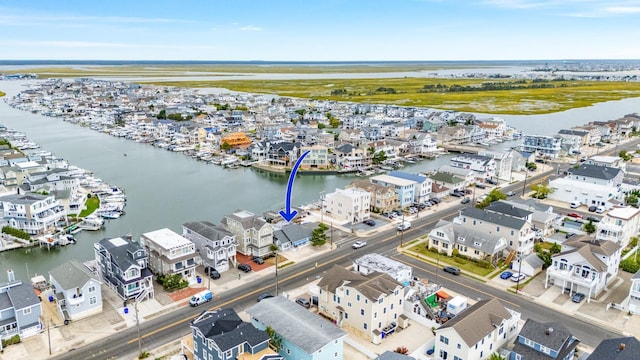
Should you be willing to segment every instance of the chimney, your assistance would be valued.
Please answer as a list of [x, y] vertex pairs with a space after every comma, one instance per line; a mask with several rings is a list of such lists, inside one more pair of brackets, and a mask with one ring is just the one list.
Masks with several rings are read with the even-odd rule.
[[619, 347], [619, 351], [623, 351], [624, 350], [626, 345], [624, 344], [626, 343], [620, 343]]
[[15, 281], [15, 275], [13, 270], [12, 269], [8, 269], [7, 272], [8, 282], [10, 283]]
[[545, 330], [546, 335], [551, 335], [553, 333], [553, 329], [552, 327], [548, 327], [550, 328], [546, 329], [546, 332]]

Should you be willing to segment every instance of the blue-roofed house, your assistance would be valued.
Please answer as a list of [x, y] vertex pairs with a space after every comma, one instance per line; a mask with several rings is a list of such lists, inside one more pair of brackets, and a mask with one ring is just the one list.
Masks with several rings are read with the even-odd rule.
[[264, 330], [268, 327], [272, 328], [282, 341], [279, 352], [286, 360], [306, 360], [343, 359], [343, 342], [347, 335], [345, 331], [321, 317], [311, 312], [287, 298], [281, 296], [277, 296], [259, 302], [251, 307], [247, 311], [251, 317], [251, 322], [257, 329]]
[[547, 359], [566, 360], [573, 359], [576, 347], [581, 342], [576, 338], [561, 324], [557, 322], [541, 323], [531, 319], [527, 319], [515, 341], [513, 349], [509, 356], [509, 360], [527, 359]]
[[70, 260], [49, 271], [49, 280], [52, 286], [58, 309], [65, 323], [87, 317], [102, 312], [102, 305], [101, 282], [86, 267], [75, 260]]
[[42, 312], [40, 301], [33, 288], [30, 284], [24, 284], [19, 280], [15, 280], [12, 270], [8, 270], [8, 283], [0, 283], [0, 339], [7, 339], [15, 335], [19, 335], [21, 339], [37, 334], [42, 330], [42, 325], [40, 319]]
[[274, 243], [283, 251], [291, 248], [295, 248], [309, 245], [313, 229], [301, 224], [290, 223], [273, 232]]
[[251, 359], [262, 360], [283, 360], [283, 358], [269, 348], [269, 337], [265, 331], [259, 330], [249, 323], [242, 321], [235, 311], [229, 308], [214, 311], [206, 311], [200, 315], [190, 324], [191, 332], [191, 341], [182, 340], [182, 352], [190, 359], [199, 360], [230, 360], [241, 359], [243, 354], [250, 354]]
[[414, 203], [421, 203], [429, 199], [431, 194], [432, 186], [432, 180], [428, 177], [425, 176], [398, 171], [393, 171], [387, 174], [390, 176], [395, 177], [416, 182], [414, 196]]

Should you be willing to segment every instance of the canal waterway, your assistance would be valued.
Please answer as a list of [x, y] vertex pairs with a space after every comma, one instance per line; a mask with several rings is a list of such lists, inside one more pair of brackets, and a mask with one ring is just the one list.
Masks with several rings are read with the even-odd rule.
[[[125, 189], [128, 201], [125, 217], [106, 222], [104, 230], [93, 232], [85, 231], [77, 234], [78, 244], [48, 251], [40, 248], [23, 249], [0, 253], [0, 282], [4, 281], [4, 270], [12, 267], [18, 278], [26, 279], [35, 274], [46, 274], [49, 269], [71, 258], [83, 261], [93, 258], [93, 244], [104, 238], [131, 234], [137, 238], [143, 233], [166, 227], [180, 233], [182, 224], [189, 221], [206, 220], [216, 224], [226, 215], [237, 209], [245, 209], [258, 214], [268, 210], [281, 210], [284, 206], [288, 176], [261, 172], [247, 168], [227, 169], [197, 161], [183, 155], [156, 148], [149, 145], [117, 138], [65, 122], [60, 118], [51, 118], [14, 109], [0, 100], [0, 123], [10, 128], [25, 132], [29, 138], [70, 163], [93, 171], [95, 176]], [[640, 109], [640, 98], [599, 104], [589, 108], [599, 115], [587, 116], [588, 111], [579, 109], [553, 114], [554, 121], [550, 122], [547, 114], [528, 117], [504, 117], [513, 127], [520, 123], [533, 126], [534, 133], [552, 135], [560, 128], [567, 128], [594, 120], [606, 121]], [[324, 176], [306, 175], [296, 177], [292, 195], [292, 206], [318, 201], [320, 192], [332, 192], [360, 177], [336, 175]], [[403, 170], [409, 172], [427, 171], [448, 163], [451, 155], [406, 166]], [[21, 82], [0, 82], [0, 89], [11, 96], [19, 91]], [[502, 149], [512, 144], [501, 144], [496, 147]]]

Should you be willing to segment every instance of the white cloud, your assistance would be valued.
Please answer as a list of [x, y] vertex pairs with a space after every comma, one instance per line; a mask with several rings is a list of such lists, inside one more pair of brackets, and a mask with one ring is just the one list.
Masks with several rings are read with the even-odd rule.
[[615, 7], [610, 7], [604, 8], [604, 11], [609, 13], [618, 14], [631, 14], [640, 13], [640, 6], [613, 6]]
[[257, 27], [253, 25], [248, 25], [240, 28], [240, 30], [245, 31], [262, 31], [263, 29], [259, 27]]
[[186, 50], [191, 49], [195, 50], [200, 49], [214, 49], [215, 47], [208, 45], [194, 45], [182, 44], [178, 45], [174, 44], [143, 44], [123, 43], [101, 42], [73, 41], [24, 41], [0, 40], [0, 45], [9, 46], [27, 47], [42, 46], [57, 48], [135, 48], [158, 49], [171, 49]]

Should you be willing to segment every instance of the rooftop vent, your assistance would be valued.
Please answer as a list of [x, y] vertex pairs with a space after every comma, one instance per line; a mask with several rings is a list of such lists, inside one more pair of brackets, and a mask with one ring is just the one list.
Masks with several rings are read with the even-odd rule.
[[619, 346], [619, 351], [623, 351], [624, 350], [626, 345], [624, 344], [626, 343], [620, 343]]
[[546, 332], [545, 330], [546, 335], [551, 335], [553, 333], [553, 329], [552, 327], [548, 327], [550, 328], [546, 329]]

